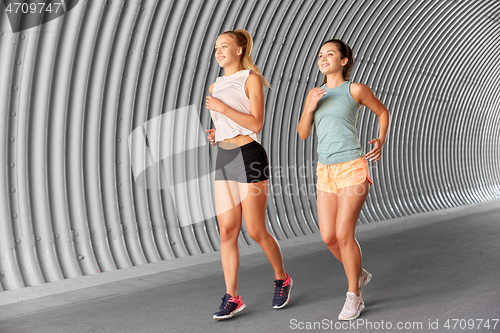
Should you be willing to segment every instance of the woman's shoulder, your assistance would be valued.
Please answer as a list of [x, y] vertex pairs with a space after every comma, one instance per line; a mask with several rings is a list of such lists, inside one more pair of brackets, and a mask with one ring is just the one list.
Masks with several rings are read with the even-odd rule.
[[351, 82], [349, 86], [350, 93], [354, 100], [360, 107], [363, 103], [362, 101], [369, 97], [374, 95], [371, 89], [368, 85], [360, 83], [355, 83]]
[[245, 70], [248, 71], [248, 76], [247, 80], [260, 80], [260, 76], [252, 71], [250, 70]]
[[261, 77], [257, 74], [250, 70], [246, 70], [244, 71], [248, 71], [248, 75], [245, 80], [245, 86], [247, 87], [251, 86], [258, 87], [262, 86], [262, 82]]
[[369, 86], [365, 84], [362, 83], [350, 82], [349, 88], [352, 95], [355, 96], [362, 96], [366, 94], [371, 92], [371, 90]]
[[370, 90], [370, 88], [368, 85], [361, 83], [354, 82], [352, 81], [348, 81], [352, 93], [354, 91], [358, 92], [362, 92], [368, 90], [366, 89]]

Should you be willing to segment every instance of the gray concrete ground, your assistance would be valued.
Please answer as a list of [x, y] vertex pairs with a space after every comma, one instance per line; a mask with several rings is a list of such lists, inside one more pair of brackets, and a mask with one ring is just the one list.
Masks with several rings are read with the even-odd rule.
[[364, 292], [366, 308], [359, 319], [351, 323], [336, 320], [344, 302], [347, 283], [343, 268], [328, 251], [318, 235], [280, 242], [285, 259], [286, 269], [294, 280], [291, 303], [281, 310], [273, 310], [271, 304], [273, 289], [273, 271], [259, 247], [242, 248], [240, 276], [240, 293], [248, 308], [229, 320], [218, 322], [212, 320], [212, 314], [217, 311], [225, 291], [219, 253], [206, 254], [201, 256], [145, 265], [139, 267], [0, 293], [0, 333], [145, 332], [221, 332], [225, 331], [252, 332], [338, 331], [351, 332], [500, 332], [500, 290], [498, 286], [500, 274], [500, 200], [359, 226], [356, 235], [363, 249], [364, 267], [374, 275], [373, 280]]

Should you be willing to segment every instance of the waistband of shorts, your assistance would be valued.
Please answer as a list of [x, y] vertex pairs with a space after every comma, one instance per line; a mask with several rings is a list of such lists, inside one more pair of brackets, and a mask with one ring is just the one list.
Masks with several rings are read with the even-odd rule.
[[352, 163], [358, 161], [358, 160], [363, 161], [361, 160], [366, 160], [366, 156], [364, 155], [360, 157], [355, 159], [344, 162], [333, 164], [322, 164], [321, 162], [317, 161], [317, 166], [336, 166], [347, 165], [348, 163]]

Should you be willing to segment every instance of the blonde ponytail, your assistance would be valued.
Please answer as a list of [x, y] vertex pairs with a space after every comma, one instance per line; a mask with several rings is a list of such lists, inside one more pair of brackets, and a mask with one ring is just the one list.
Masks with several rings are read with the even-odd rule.
[[224, 32], [223, 34], [231, 34], [235, 39], [237, 45], [243, 49], [243, 55], [240, 61], [241, 68], [245, 70], [248, 69], [259, 76], [263, 85], [270, 88], [270, 84], [266, 78], [262, 74], [260, 70], [253, 62], [251, 55], [252, 50], [253, 46], [253, 40], [249, 32], [243, 29], [236, 29], [238, 30]]

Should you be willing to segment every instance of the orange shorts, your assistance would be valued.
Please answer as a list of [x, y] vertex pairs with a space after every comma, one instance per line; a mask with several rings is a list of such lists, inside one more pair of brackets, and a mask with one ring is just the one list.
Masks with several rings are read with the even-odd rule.
[[365, 156], [360, 157], [360, 158], [342, 163], [327, 165], [323, 165], [318, 160], [317, 167], [317, 190], [333, 193], [336, 193], [339, 188], [341, 188], [364, 183], [367, 178], [371, 186], [373, 181], [369, 175], [368, 164]]

